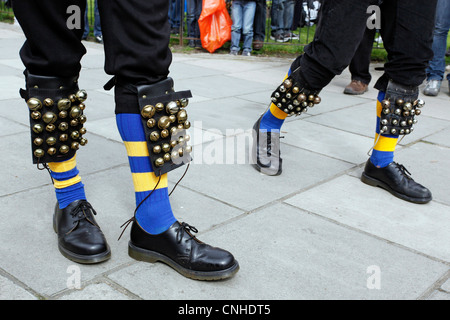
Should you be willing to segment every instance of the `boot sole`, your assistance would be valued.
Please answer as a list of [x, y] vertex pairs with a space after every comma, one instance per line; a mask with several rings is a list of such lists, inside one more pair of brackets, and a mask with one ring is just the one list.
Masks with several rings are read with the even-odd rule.
[[363, 172], [361, 176], [361, 181], [366, 184], [372, 186], [379, 187], [386, 190], [387, 191], [398, 198], [414, 203], [419, 204], [423, 204], [427, 203], [433, 199], [431, 198], [416, 198], [405, 195], [394, 190], [388, 185], [385, 183], [377, 179], [371, 177], [367, 175]]
[[141, 261], [147, 262], [151, 263], [162, 262], [166, 264], [182, 275], [188, 278], [196, 280], [214, 281], [215, 280], [223, 280], [231, 277], [238, 272], [239, 268], [238, 262], [236, 260], [234, 265], [227, 269], [216, 271], [197, 271], [188, 269], [181, 266], [177, 263], [168, 257], [157, 252], [140, 248], [134, 245], [130, 241], [128, 247], [128, 253], [130, 257], [136, 260]]
[[[111, 258], [111, 251], [108, 245], [108, 251], [94, 255], [81, 255], [73, 252], [66, 249], [58, 243], [58, 248], [61, 254], [66, 258], [72, 261], [82, 264], [95, 264], [103, 262]], [[57, 235], [57, 231], [55, 222], [53, 220], [53, 229]]]

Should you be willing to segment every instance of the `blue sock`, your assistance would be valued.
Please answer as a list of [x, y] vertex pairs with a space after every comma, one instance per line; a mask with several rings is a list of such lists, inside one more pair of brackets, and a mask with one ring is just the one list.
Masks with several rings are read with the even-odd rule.
[[382, 168], [387, 166], [394, 161], [394, 153], [395, 149], [398, 139], [399, 135], [385, 134], [380, 134], [380, 118], [382, 110], [381, 102], [385, 99], [385, 93], [380, 91], [377, 101], [377, 119], [375, 140], [375, 144], [371, 155], [370, 160], [376, 167]]
[[53, 162], [48, 164], [50, 170], [50, 174], [53, 179], [53, 183], [55, 188], [56, 196], [60, 209], [64, 209], [71, 203], [78, 200], [86, 200], [84, 186], [79, 175], [79, 171], [76, 166], [76, 156], [68, 160], [60, 162]]
[[[158, 234], [167, 230], [176, 220], [172, 211], [169, 199], [167, 181], [167, 174], [162, 175], [160, 178], [155, 176], [151, 164], [144, 129], [142, 125], [140, 114], [127, 114], [123, 113], [116, 115], [117, 126], [126, 148], [133, 180], [135, 192], [136, 206], [140, 205], [136, 213], [136, 219], [140, 226], [146, 231], [151, 234]], [[152, 193], [145, 201], [141, 203], [150, 193]]]

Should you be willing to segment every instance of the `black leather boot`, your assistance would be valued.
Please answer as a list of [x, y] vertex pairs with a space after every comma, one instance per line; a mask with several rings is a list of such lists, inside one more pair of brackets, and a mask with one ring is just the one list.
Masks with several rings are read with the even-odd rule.
[[395, 196], [401, 199], [411, 202], [421, 204], [427, 203], [432, 200], [432, 195], [429, 189], [414, 181], [410, 176], [410, 174], [403, 165], [393, 162], [386, 167], [382, 168], [377, 168], [369, 159], [366, 163], [364, 171], [361, 177], [361, 181], [369, 185], [380, 187], [388, 191]]
[[200, 241], [192, 234], [198, 232], [195, 228], [185, 223], [175, 222], [169, 229], [162, 233], [157, 235], [153, 235], [148, 233], [140, 227], [138, 223], [134, 220], [130, 234], [129, 249], [129, 256], [137, 260], [149, 262], [153, 263], [159, 261], [165, 263], [184, 276], [196, 280], [220, 280], [232, 277], [239, 269], [239, 265], [231, 253], [222, 249], [211, 246]]
[[267, 175], [274, 176], [280, 175], [282, 172], [282, 160], [280, 152], [280, 132], [260, 131], [260, 124], [262, 117], [262, 115], [253, 126], [253, 129], [252, 166], [258, 171]]
[[100, 228], [94, 219], [95, 211], [89, 203], [85, 200], [78, 200], [71, 203], [66, 208], [62, 209], [56, 204], [53, 222], [55, 231], [58, 235], [58, 247], [63, 256], [73, 261], [84, 264], [92, 264], [102, 262], [110, 258], [111, 254], [109, 246]]

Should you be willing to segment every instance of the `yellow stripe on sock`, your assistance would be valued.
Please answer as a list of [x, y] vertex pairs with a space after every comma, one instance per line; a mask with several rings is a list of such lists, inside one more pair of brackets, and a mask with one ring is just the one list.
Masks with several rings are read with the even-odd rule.
[[54, 184], [54, 187], [57, 189], [61, 189], [66, 188], [75, 184], [81, 182], [81, 177], [78, 175], [73, 178], [66, 180], [63, 181], [53, 180]]
[[[132, 173], [133, 182], [135, 191], [138, 192], [149, 191], [153, 190], [158, 182], [159, 178], [152, 172], [147, 172], [143, 173]], [[163, 174], [159, 183], [156, 189], [168, 188], [167, 174]]]
[[281, 120], [282, 120], [286, 119], [288, 114], [284, 112], [274, 104], [272, 103], [270, 107], [270, 111], [273, 116]]
[[381, 102], [377, 100], [377, 117], [380, 118], [381, 118], [382, 107]]
[[124, 142], [127, 152], [128, 156], [133, 157], [148, 157], [149, 155], [147, 144], [145, 141], [133, 142], [128, 142]]
[[375, 150], [382, 151], [394, 152], [397, 144], [398, 139], [396, 138], [387, 137], [377, 134], [376, 133], [375, 139], [376, 143], [374, 147]]
[[54, 162], [48, 163], [48, 165], [51, 171], [60, 173], [69, 171], [75, 168], [76, 166], [76, 156], [74, 156], [74, 157], [66, 161], [60, 162]]

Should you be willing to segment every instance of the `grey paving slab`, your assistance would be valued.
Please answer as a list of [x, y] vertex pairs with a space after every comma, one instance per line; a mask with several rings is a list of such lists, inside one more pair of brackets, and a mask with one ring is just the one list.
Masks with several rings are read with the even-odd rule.
[[[200, 238], [226, 248], [232, 252], [239, 261], [241, 269], [235, 277], [229, 280], [216, 283], [200, 282], [193, 282], [187, 279], [169, 280], [176, 275], [174, 271], [165, 265], [140, 263], [122, 269], [108, 275], [109, 278], [144, 299], [181, 299], [198, 300], [221, 299], [415, 299], [428, 288], [430, 279], [438, 279], [449, 268], [447, 266], [384, 241], [330, 222], [301, 210], [281, 204], [276, 204], [204, 234]], [[372, 271], [373, 267], [378, 267], [380, 278], [379, 289], [370, 289]]]
[[450, 243], [450, 235], [448, 231], [450, 227], [449, 213], [448, 206], [435, 202], [420, 206], [396, 198], [380, 188], [375, 188], [364, 184], [355, 177], [345, 175], [286, 200], [289, 204], [339, 223], [374, 235], [410, 249], [446, 262], [450, 261], [450, 247], [442, 244]]
[[429, 142], [450, 148], [450, 141], [448, 138], [450, 135], [450, 129], [444, 129], [442, 130], [424, 138], [423, 140]]
[[[367, 153], [373, 144], [373, 139], [359, 135], [328, 127], [311, 123], [306, 121], [300, 121], [288, 122], [282, 127], [282, 131], [285, 137], [282, 141], [287, 144], [312, 151], [352, 163], [357, 164], [367, 161]], [[309, 169], [310, 162], [302, 161], [302, 168]]]
[[15, 284], [14, 282], [7, 278], [2, 276], [0, 276], [0, 300], [36, 300], [39, 298], [29, 292], [19, 285]]
[[[193, 152], [194, 162], [190, 167], [189, 172], [194, 178], [182, 180], [182, 185], [244, 210], [253, 210], [265, 204], [303, 189], [334, 176], [352, 167], [351, 164], [287, 145], [282, 145], [283, 155], [283, 175], [275, 177], [267, 176], [261, 174], [248, 164], [240, 164], [227, 162], [226, 155], [221, 158], [215, 156], [214, 152], [220, 152], [227, 143], [226, 140], [223, 144], [217, 143], [210, 148], [203, 146], [201, 150], [197, 145]], [[220, 177], [220, 183], [217, 183], [217, 177]], [[302, 165], [298, 165], [300, 158]], [[305, 164], [311, 164], [308, 168]]]

